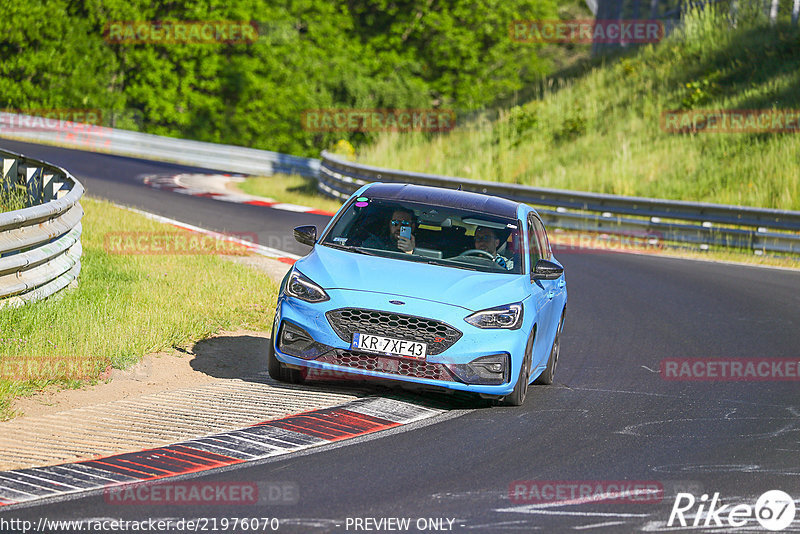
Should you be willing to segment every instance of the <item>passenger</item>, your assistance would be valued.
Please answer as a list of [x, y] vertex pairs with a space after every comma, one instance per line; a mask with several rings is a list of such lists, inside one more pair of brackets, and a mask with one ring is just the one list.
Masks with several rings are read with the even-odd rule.
[[[362, 246], [370, 248], [401, 251], [407, 253], [413, 253], [416, 246], [415, 234], [417, 227], [416, 219], [412, 210], [402, 208], [398, 208], [393, 211], [388, 223], [388, 241], [380, 236], [373, 235], [365, 239]], [[411, 228], [409, 237], [402, 236], [401, 232], [403, 228]]]

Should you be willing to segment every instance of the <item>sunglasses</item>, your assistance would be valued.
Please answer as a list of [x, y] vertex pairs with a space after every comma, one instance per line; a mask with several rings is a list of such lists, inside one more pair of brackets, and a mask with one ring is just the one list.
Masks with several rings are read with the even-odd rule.
[[393, 227], [397, 227], [398, 225], [402, 227], [408, 227], [412, 226], [410, 221], [402, 220], [391, 220], [391, 226]]

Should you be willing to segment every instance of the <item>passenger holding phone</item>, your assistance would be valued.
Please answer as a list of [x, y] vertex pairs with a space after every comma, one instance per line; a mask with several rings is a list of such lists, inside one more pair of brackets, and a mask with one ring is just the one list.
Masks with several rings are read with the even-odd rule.
[[389, 230], [391, 239], [396, 248], [407, 253], [413, 253], [416, 243], [413, 233], [416, 229], [416, 224], [414, 214], [410, 210], [398, 209], [393, 212], [390, 222]]
[[413, 211], [398, 207], [393, 211], [388, 223], [388, 241], [380, 236], [372, 235], [363, 242], [363, 247], [390, 250], [396, 250], [408, 253], [413, 253], [416, 246], [415, 238], [413, 234], [417, 227], [416, 220]]

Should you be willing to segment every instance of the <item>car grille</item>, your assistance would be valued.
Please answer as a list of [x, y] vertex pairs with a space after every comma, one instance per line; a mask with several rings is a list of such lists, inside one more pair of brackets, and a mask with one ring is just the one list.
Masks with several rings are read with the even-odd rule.
[[415, 360], [403, 358], [396, 358], [342, 350], [338, 350], [320, 357], [315, 361], [364, 370], [411, 377], [438, 380], [454, 381], [453, 377], [443, 364]]
[[325, 313], [329, 322], [336, 333], [343, 341], [350, 343], [355, 332], [427, 343], [427, 354], [434, 355], [442, 353], [455, 343], [462, 336], [462, 332], [443, 322], [431, 319], [409, 315], [358, 308], [342, 308]]

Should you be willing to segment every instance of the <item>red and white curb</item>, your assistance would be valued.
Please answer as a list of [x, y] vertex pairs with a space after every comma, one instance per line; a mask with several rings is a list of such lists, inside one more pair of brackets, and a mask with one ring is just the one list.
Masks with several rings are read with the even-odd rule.
[[141, 177], [145, 185], [154, 188], [192, 196], [211, 198], [221, 201], [268, 207], [288, 211], [333, 216], [333, 212], [287, 203], [283, 203], [251, 195], [230, 192], [226, 186], [226, 182], [235, 182], [242, 181], [246, 178], [242, 175], [222, 174], [197, 174], [181, 173], [183, 174], [146, 175]]
[[442, 414], [445, 410], [389, 398], [365, 397], [337, 407], [320, 409], [260, 423], [247, 427], [189, 440], [162, 447], [59, 465], [0, 472], [0, 507], [24, 503], [40, 499], [156, 480], [279, 456], [408, 424]]

